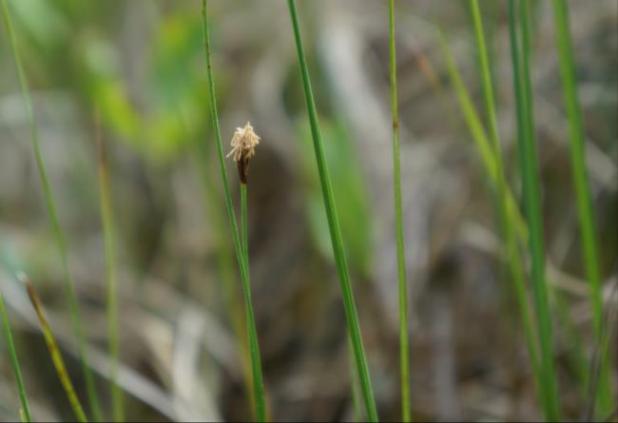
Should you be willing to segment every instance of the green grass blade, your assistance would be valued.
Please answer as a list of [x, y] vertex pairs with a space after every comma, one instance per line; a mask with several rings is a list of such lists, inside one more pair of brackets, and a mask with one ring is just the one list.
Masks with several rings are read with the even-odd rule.
[[2, 7], [5, 26], [8, 33], [18, 75], [22, 97], [24, 101], [31, 130], [31, 140], [48, 215], [61, 260], [65, 278], [65, 287], [68, 299], [72, 324], [78, 343], [80, 360], [92, 413], [97, 421], [101, 421], [101, 413], [92, 373], [89, 366], [85, 345], [85, 339], [81, 324], [78, 302], [74, 282], [69, 270], [66, 241], [59, 220], [52, 190], [47, 174], [45, 163], [42, 155], [30, 92], [18, 49], [16, 35], [13, 29], [7, 0], [2, 0]]
[[518, 256], [517, 244], [513, 227], [507, 216], [507, 197], [505, 175], [496, 114], [496, 108], [493, 87], [493, 82], [488, 51], [485, 39], [485, 34], [481, 12], [478, 0], [471, 0], [469, 4], [476, 42], [478, 63], [485, 106], [486, 117], [489, 127], [489, 138], [493, 150], [496, 172], [496, 187], [495, 208], [497, 212], [499, 230], [505, 245], [503, 253], [506, 257], [513, 282], [519, 285], [525, 284], [522, 277], [524, 273], [521, 261], [508, 260], [512, 257], [509, 253], [514, 246], [514, 253]]
[[400, 139], [397, 87], [395, 27], [395, 11], [394, 0], [389, 0], [389, 65], [392, 123], [392, 147], [395, 224], [398, 278], [398, 282], [400, 337], [400, 372], [401, 394], [402, 422], [411, 422], [410, 387], [410, 361], [408, 315], [408, 295], [405, 256], [405, 248], [402, 205], [401, 180]]
[[[478, 51], [478, 56], [482, 87], [489, 126], [489, 132], [494, 150], [496, 165], [501, 172], [503, 169], [501, 154], [501, 150], [496, 113], [496, 109], [489, 61], [489, 57], [486, 45], [482, 19], [478, 0], [471, 0], [471, 7], [476, 43]], [[503, 178], [504, 174], [499, 172], [498, 176]]]
[[25, 275], [21, 274], [20, 279], [24, 284], [33, 307], [35, 311], [51, 358], [60, 381], [66, 394], [71, 406], [78, 421], [83, 422], [87, 422], [87, 418], [77, 395], [73, 384], [67, 370], [59, 348], [54, 335], [47, 319], [42, 302], [32, 283]]
[[499, 175], [501, 159], [495, 156], [500, 153], [493, 148], [483, 127], [478, 113], [475, 108], [469, 93], [464, 84], [454, 61], [453, 56], [441, 31], [440, 34], [440, 42], [446, 61], [447, 70], [458, 98], [458, 101], [466, 122], [481, 158], [484, 168], [490, 179], [493, 186], [497, 188], [499, 196], [499, 204], [498, 211], [504, 221], [504, 238], [507, 262], [519, 311], [532, 369], [537, 380], [537, 384], [540, 384], [540, 371], [538, 355], [538, 347], [534, 325], [534, 320], [528, 301], [525, 284], [524, 262], [519, 249], [518, 240], [524, 240], [527, 235], [527, 230], [515, 203], [513, 196], [506, 183], [504, 177]]
[[601, 372], [599, 376], [598, 397], [599, 412], [603, 415], [609, 414], [616, 406], [611, 387], [611, 376], [610, 367], [607, 355], [607, 345], [602, 344], [603, 304], [601, 280], [597, 250], [596, 227], [593, 215], [593, 208], [586, 167], [584, 133], [581, 110], [577, 93], [575, 68], [573, 48], [570, 34], [568, 4], [563, 0], [553, 0], [558, 55], [564, 98], [568, 120], [571, 157], [571, 165], [579, 220], [582, 248], [582, 258], [584, 263], [586, 278], [588, 282], [594, 322], [595, 335], [598, 345], [602, 348], [601, 355]]
[[115, 422], [124, 421], [123, 393], [117, 382], [118, 376], [119, 349], [118, 330], [118, 284], [116, 267], [116, 228], [112, 205], [109, 170], [106, 147], [102, 139], [99, 116], [97, 112], [95, 119], [95, 135], [98, 153], [98, 170], [101, 216], [103, 231], [105, 258], [107, 294], [107, 313], [109, 352], [111, 363], [110, 388], [112, 404], [112, 414]]
[[2, 320], [5, 338], [10, 358], [12, 370], [13, 370], [17, 384], [19, 397], [21, 406], [20, 411], [20, 416], [22, 417], [22, 421], [28, 422], [32, 421], [29, 405], [26, 393], [25, 386], [21, 372], [18, 356], [13, 339], [12, 333], [8, 316], [3, 299], [2, 293], [0, 293], [0, 316]]
[[245, 311], [253, 380], [253, 386], [255, 398], [255, 417], [260, 421], [266, 421], [266, 408], [259, 346], [251, 296], [251, 290], [248, 265], [243, 254], [243, 246], [241, 240], [231, 197], [227, 174], [225, 167], [225, 161], [218, 114], [214, 78], [212, 70], [210, 44], [207, 14], [207, 0], [203, 0], [202, 12], [203, 16], [203, 33], [207, 74], [209, 85], [209, 95], [212, 123], [215, 132], [217, 152], [220, 168], [221, 177], [224, 190], [224, 198], [233, 240], [234, 248], [239, 268], [245, 305]]
[[[539, 339], [541, 371], [543, 376], [541, 385], [542, 405], [546, 421], [559, 421], [559, 406], [553, 348], [552, 326], [547, 287], [544, 273], [545, 265], [542, 216], [541, 216], [539, 167], [536, 149], [536, 139], [534, 131], [534, 117], [532, 91], [529, 67], [530, 45], [530, 29], [528, 4], [526, 0], [520, 2], [517, 12], [514, 0], [509, 0], [509, 29], [513, 66], [514, 89], [516, 97], [519, 160], [524, 198], [524, 205], [530, 233], [528, 244], [531, 258], [531, 275], [533, 290], [533, 295], [537, 318], [537, 327]], [[521, 26], [521, 51], [517, 32], [516, 13], [519, 17]]]
[[288, 0], [288, 4], [295, 41], [309, 118], [319, 176], [323, 195], [323, 199], [328, 222], [331, 241], [342, 292], [344, 307], [349, 334], [352, 342], [357, 369], [368, 419], [372, 421], [378, 421], [377, 411], [362, 339], [361, 331], [358, 319], [358, 314], [350, 281], [348, 268], [336, 208], [332, 186], [326, 162], [318, 121], [317, 113], [313, 95], [301, 37], [295, 1]]

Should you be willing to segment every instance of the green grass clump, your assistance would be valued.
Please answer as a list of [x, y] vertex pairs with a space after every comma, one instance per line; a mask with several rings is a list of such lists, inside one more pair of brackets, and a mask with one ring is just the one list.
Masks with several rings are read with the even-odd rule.
[[57, 210], [51, 185], [48, 178], [45, 162], [41, 151], [37, 127], [28, 84], [19, 53], [16, 35], [12, 25], [11, 17], [7, 0], [2, 0], [2, 7], [4, 22], [9, 38], [18, 75], [21, 92], [24, 102], [31, 131], [31, 140], [48, 215], [63, 269], [66, 293], [69, 304], [70, 314], [74, 332], [78, 342], [79, 357], [86, 386], [90, 407], [96, 421], [101, 421], [101, 412], [92, 374], [88, 362], [85, 337], [82, 327], [77, 296], [75, 289], [75, 284], [69, 269], [66, 239], [58, 218]]
[[[484, 97], [491, 144], [493, 149], [496, 172], [496, 181], [498, 196], [498, 210], [507, 264], [519, 307], [532, 368], [539, 380], [540, 376], [538, 359], [537, 344], [534, 338], [534, 329], [532, 325], [532, 319], [526, 293], [525, 285], [526, 281], [524, 264], [518, 244], [517, 223], [517, 215], [509, 212], [509, 204], [515, 203], [507, 185], [498, 126], [495, 99], [490, 68], [489, 55], [487, 50], [480, 8], [478, 0], [471, 0], [471, 8], [478, 53], [479, 66], [481, 75], [482, 89]], [[526, 229], [522, 234], [528, 234]]]
[[[538, 344], [533, 314], [530, 308], [527, 293], [525, 271], [523, 260], [519, 247], [519, 243], [526, 240], [528, 232], [524, 221], [518, 210], [512, 193], [506, 183], [499, 144], [499, 139], [492, 143], [483, 126], [479, 114], [475, 108], [469, 93], [456, 66], [451, 52], [441, 31], [440, 40], [446, 61], [447, 70], [456, 93], [460, 107], [486, 172], [498, 195], [498, 212], [502, 230], [504, 254], [509, 272], [513, 285], [513, 290], [521, 320], [532, 370], [538, 383], [541, 377], [538, 353]], [[495, 115], [493, 103], [493, 89], [484, 87], [486, 98], [486, 105], [491, 108], [488, 115]], [[479, 55], [484, 55], [486, 51], [484, 47], [479, 46]], [[482, 73], [488, 72], [487, 66], [481, 64]], [[476, 30], [477, 36], [484, 36], [481, 28]], [[474, 26], [481, 25], [479, 20]], [[483, 80], [489, 80], [484, 75]], [[492, 97], [489, 101], [486, 96]]]
[[349, 273], [336, 207], [332, 186], [323, 147], [315, 103], [301, 37], [296, 5], [294, 0], [288, 0], [288, 5], [295, 41], [309, 119], [314, 146], [315, 155], [329, 228], [334, 256], [339, 277], [349, 335], [352, 343], [356, 365], [368, 419], [372, 421], [378, 421], [377, 411], [366, 358], [364, 350], [358, 314], [350, 281]]
[[207, 13], [208, 0], [203, 0], [202, 6], [203, 20], [203, 33], [207, 74], [209, 85], [209, 95], [212, 126], [215, 132], [217, 153], [224, 192], [225, 204], [231, 229], [235, 253], [239, 268], [244, 299], [246, 321], [252, 372], [255, 403], [255, 418], [259, 421], [266, 421], [266, 405], [259, 345], [252, 301], [248, 261], [239, 231], [231, 197], [228, 179], [225, 166], [225, 160], [217, 107], [214, 77], [212, 70], [209, 31]]

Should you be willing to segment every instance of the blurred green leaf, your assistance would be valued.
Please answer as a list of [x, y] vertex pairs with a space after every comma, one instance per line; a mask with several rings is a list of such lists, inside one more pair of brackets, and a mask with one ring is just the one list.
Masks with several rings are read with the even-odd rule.
[[153, 43], [150, 71], [145, 82], [147, 95], [145, 110], [138, 110], [132, 102], [120, 74], [115, 46], [102, 37], [95, 34], [85, 37], [79, 50], [79, 61], [83, 67], [81, 74], [88, 96], [100, 111], [103, 123], [145, 157], [161, 162], [171, 160], [184, 150], [203, 130], [207, 113], [206, 82], [199, 70], [199, 59], [201, 52], [201, 32], [200, 21], [195, 16], [184, 14], [166, 16]]
[[201, 29], [199, 17], [195, 15], [173, 15], [166, 19], [162, 24], [156, 39], [153, 55], [152, 84], [154, 100], [162, 107], [169, 110], [195, 96], [195, 87], [197, 82], [203, 81], [203, 77], [195, 65], [200, 56], [201, 50]]
[[15, 15], [15, 18], [22, 28], [20, 30], [27, 34], [37, 44], [43, 47], [49, 47], [56, 45], [68, 36], [70, 32], [69, 25], [65, 18], [56, 8], [54, 2], [35, 0], [13, 0], [11, 5]]
[[[371, 255], [371, 221], [365, 188], [356, 154], [349, 136], [343, 124], [323, 119], [321, 125], [327, 163], [332, 176], [334, 193], [337, 200], [337, 212], [339, 217], [346, 248], [346, 254], [352, 268], [366, 276], [369, 272]], [[306, 124], [301, 127], [302, 139], [302, 152], [301, 157], [303, 173], [308, 191], [306, 197], [306, 214], [313, 239], [320, 253], [333, 260], [328, 224], [324, 209], [317, 171], [312, 154], [312, 141], [309, 128]]]

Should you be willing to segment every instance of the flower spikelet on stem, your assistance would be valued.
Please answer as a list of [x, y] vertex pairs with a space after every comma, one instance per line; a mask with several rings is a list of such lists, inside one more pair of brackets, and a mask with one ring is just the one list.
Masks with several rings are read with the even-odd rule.
[[231, 157], [237, 164], [241, 184], [247, 184], [248, 170], [250, 160], [255, 154], [255, 147], [260, 143], [260, 137], [255, 132], [250, 122], [247, 122], [245, 126], [237, 128], [232, 138], [231, 143], [232, 148], [226, 157]]

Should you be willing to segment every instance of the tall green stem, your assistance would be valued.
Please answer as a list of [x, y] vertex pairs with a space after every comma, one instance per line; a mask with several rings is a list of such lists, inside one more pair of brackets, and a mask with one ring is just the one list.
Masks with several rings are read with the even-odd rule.
[[358, 314], [350, 281], [348, 267], [346, 259], [331, 181], [326, 162], [323, 144], [319, 127], [317, 113], [303, 47], [295, 1], [288, 0], [288, 4], [300, 68], [313, 142], [325, 209], [327, 216], [331, 241], [343, 297], [344, 307], [349, 334], [352, 342], [356, 364], [368, 418], [371, 421], [378, 421], [377, 411], [362, 339], [361, 331], [358, 319]]
[[574, 57], [569, 25], [568, 4], [563, 0], [553, 0], [553, 4], [560, 71], [561, 75], [564, 98], [568, 120], [571, 157], [571, 165], [579, 220], [582, 249], [582, 257], [589, 286], [590, 300], [592, 306], [595, 336], [601, 352], [600, 356], [601, 362], [598, 390], [598, 402], [599, 410], [602, 415], [607, 415], [615, 408], [616, 402], [611, 390], [611, 374], [607, 351], [608, 345], [602, 341], [603, 337], [603, 305], [601, 279], [598, 262], [596, 230], [586, 167], [586, 160], [583, 123], [577, 91]]
[[20, 368], [18, 356], [14, 343], [11, 329], [2, 294], [0, 291], [0, 317], [2, 320], [5, 338], [11, 362], [11, 366], [15, 376], [17, 383], [18, 392], [21, 405], [20, 415], [21, 414], [26, 422], [31, 422], [32, 420], [24, 383]]
[[13, 29], [7, 0], [2, 0], [2, 7], [5, 26], [8, 33], [18, 75], [21, 92], [24, 102], [31, 131], [31, 140], [45, 203], [62, 265], [64, 274], [65, 288], [68, 299], [72, 324], [78, 343], [78, 351], [91, 410], [96, 421], [101, 421], [101, 412], [92, 374], [89, 363], [85, 346], [86, 342], [81, 323], [78, 300], [73, 279], [69, 269], [66, 239], [60, 224], [52, 190], [40, 146], [37, 127], [28, 84], [19, 53], [16, 35]]
[[519, 161], [523, 188], [525, 210], [530, 232], [529, 245], [534, 302], [536, 311], [541, 359], [542, 384], [541, 389], [543, 410], [547, 421], [559, 421], [559, 408], [554, 361], [552, 327], [547, 288], [544, 272], [545, 265], [544, 258], [543, 224], [541, 215], [540, 192], [541, 183], [538, 173], [538, 160], [535, 142], [533, 100], [529, 66], [530, 44], [530, 28], [528, 4], [527, 0], [520, 1], [518, 10], [521, 27], [521, 36], [522, 50], [520, 51], [517, 31], [515, 1], [509, 0], [509, 28], [513, 66], [514, 89], [516, 95]]
[[408, 315], [408, 295], [405, 256], [405, 249], [402, 204], [401, 179], [400, 138], [397, 87], [395, 27], [395, 13], [394, 0], [389, 0], [389, 33], [390, 83], [392, 123], [392, 147], [394, 200], [398, 279], [400, 338], [400, 372], [401, 394], [402, 421], [407, 422], [411, 421], [410, 390], [410, 361]]
[[234, 258], [230, 256], [230, 242], [228, 233], [225, 227], [225, 221], [224, 212], [217, 207], [219, 193], [208, 171], [209, 162], [207, 156], [210, 150], [198, 143], [202, 141], [197, 139], [196, 144], [198, 165], [203, 181], [203, 199], [204, 206], [207, 210], [210, 226], [214, 231], [216, 247], [216, 257], [218, 273], [222, 283], [222, 292], [226, 310], [235, 335], [239, 351], [245, 389], [250, 398], [251, 409], [255, 411], [255, 403], [252, 379], [251, 361], [247, 339], [246, 321], [240, 292], [235, 289], [236, 278], [233, 267]]
[[258, 421], [262, 422], [266, 420], [266, 410], [261, 362], [256, 326], [253, 309], [248, 265], [244, 258], [243, 248], [233, 207], [225, 164], [225, 160], [217, 107], [214, 77], [212, 70], [209, 31], [207, 13], [207, 0], [203, 0], [202, 14], [203, 22], [203, 38], [205, 49], [205, 57], [209, 87], [209, 96], [212, 124], [215, 131], [217, 153], [224, 192], [225, 204], [231, 229], [235, 252], [240, 274], [245, 306], [245, 313], [253, 379], [253, 387], [255, 395], [255, 415]]

